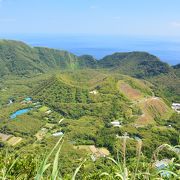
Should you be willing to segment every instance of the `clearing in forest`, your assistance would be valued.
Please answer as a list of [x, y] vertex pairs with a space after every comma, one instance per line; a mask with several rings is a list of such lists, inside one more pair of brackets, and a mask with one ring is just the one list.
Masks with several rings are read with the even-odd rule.
[[118, 83], [119, 89], [122, 93], [130, 99], [133, 100], [137, 100], [143, 97], [142, 93], [138, 90], [133, 88], [128, 84], [122, 81], [119, 81]]
[[136, 122], [136, 124], [147, 125], [147, 124], [151, 124], [155, 123], [155, 120], [158, 119], [162, 119], [166, 117], [166, 118], [170, 116], [172, 111], [160, 98], [156, 97], [151, 97], [140, 101], [137, 105], [139, 106], [143, 113], [138, 119]]

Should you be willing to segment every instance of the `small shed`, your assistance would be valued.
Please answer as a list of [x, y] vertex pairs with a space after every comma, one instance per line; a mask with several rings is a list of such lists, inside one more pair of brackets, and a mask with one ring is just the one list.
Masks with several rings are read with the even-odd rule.
[[63, 132], [58, 132], [51, 134], [55, 137], [62, 136], [63, 134]]
[[114, 121], [110, 123], [115, 127], [121, 127], [121, 123], [118, 121]]

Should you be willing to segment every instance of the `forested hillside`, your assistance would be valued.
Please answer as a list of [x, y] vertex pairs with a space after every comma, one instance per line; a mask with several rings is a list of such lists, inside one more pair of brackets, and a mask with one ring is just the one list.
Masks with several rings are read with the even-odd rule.
[[26, 76], [40, 73], [44, 73], [49, 71], [60, 70], [76, 69], [82, 66], [89, 66], [87, 65], [92, 63], [90, 62], [89, 62], [88, 58], [86, 63], [86, 58], [81, 57], [80, 59], [76, 56], [66, 51], [63, 51], [46, 48], [35, 47], [31, 47], [21, 42], [13, 41], [1, 40], [0, 43], [0, 75], [1, 77], [5, 75], [15, 75]]
[[115, 54], [107, 56], [102, 59], [98, 61], [91, 56], [87, 55], [82, 56], [78, 57], [66, 51], [62, 51], [53, 49], [38, 47], [31, 47], [21, 42], [2, 40], [0, 42], [0, 58], [1, 76], [11, 74], [21, 75], [25, 75], [35, 73], [44, 73], [48, 71], [57, 70], [70, 70], [82, 68], [103, 68], [118, 72], [119, 73], [130, 75], [139, 78], [143, 78], [162, 74], [166, 74], [173, 70], [170, 66], [165, 63], [161, 62], [158, 58], [148, 53], [144, 52], [115, 53]]
[[[116, 53], [97, 60], [90, 55], [76, 56], [69, 52], [40, 47], [31, 47], [21, 42], [1, 40], [0, 45], [0, 179], [52, 179], [85, 179], [89, 180], [94, 179], [149, 179], [160, 178], [176, 180], [179, 176], [179, 126], [179, 112], [171, 107], [172, 103], [180, 103], [180, 78], [179, 65], [172, 67], [160, 61], [157, 57], [145, 52]], [[162, 167], [155, 165], [162, 161], [166, 165]]]
[[168, 73], [171, 69], [167, 64], [162, 62], [156, 57], [148, 53], [144, 52], [132, 52], [128, 53], [115, 53], [115, 54], [104, 57], [103, 59], [99, 61], [99, 65], [104, 68], [109, 68], [120, 73], [130, 75], [138, 78], [142, 78], [159, 75], [160, 74]]

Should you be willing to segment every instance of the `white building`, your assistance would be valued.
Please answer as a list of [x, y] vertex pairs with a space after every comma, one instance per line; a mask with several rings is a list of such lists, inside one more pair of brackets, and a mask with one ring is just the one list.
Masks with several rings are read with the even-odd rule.
[[180, 103], [173, 103], [172, 105], [172, 109], [179, 113], [180, 113]]
[[52, 113], [52, 112], [53, 111], [49, 110], [45, 112], [47, 115], [48, 113], [48, 115]]
[[90, 94], [94, 94], [94, 95], [98, 94], [98, 91], [97, 90], [94, 90], [89, 92]]
[[64, 135], [63, 134], [63, 132], [57, 132], [53, 134], [52, 135], [56, 137]]
[[121, 123], [118, 121], [114, 121], [110, 123], [115, 127], [121, 127]]
[[159, 169], [163, 169], [163, 168], [167, 167], [170, 162], [170, 160], [168, 159], [164, 159], [162, 160], [158, 161], [160, 160], [158, 160], [154, 163], [155, 167]]

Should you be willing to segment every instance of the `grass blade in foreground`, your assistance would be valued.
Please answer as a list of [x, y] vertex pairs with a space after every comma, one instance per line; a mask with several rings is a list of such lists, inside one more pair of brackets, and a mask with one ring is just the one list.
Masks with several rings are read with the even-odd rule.
[[[43, 161], [40, 166], [38, 170], [37, 174], [35, 178], [35, 180], [41, 180], [42, 176], [43, 178], [43, 173], [48, 169], [51, 164], [47, 164], [47, 162], [49, 158], [55, 150], [59, 145], [61, 143], [63, 136], [62, 136], [51, 151]], [[58, 151], [59, 153], [59, 150]]]

